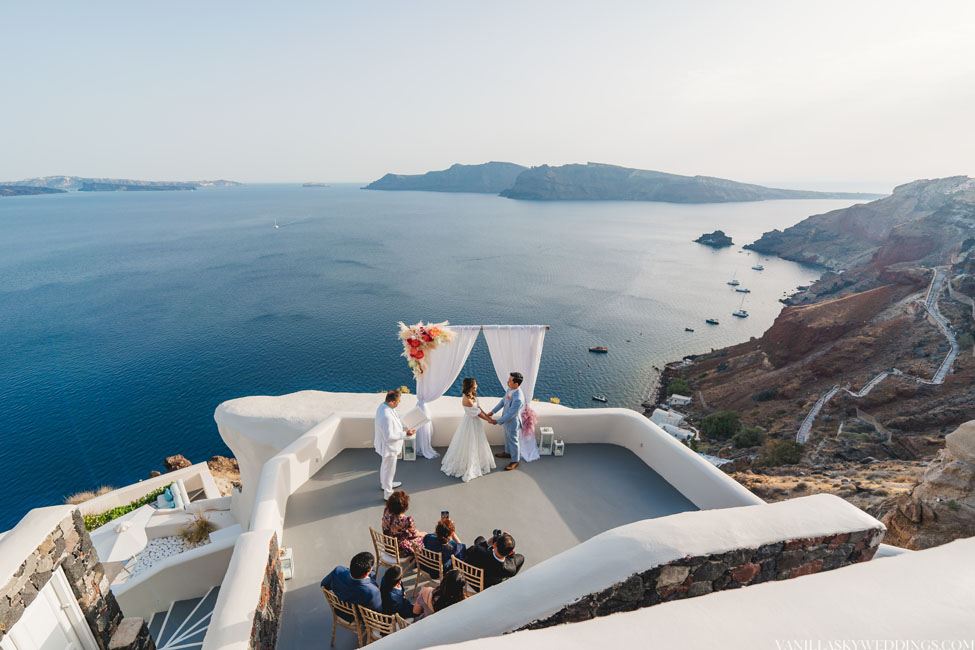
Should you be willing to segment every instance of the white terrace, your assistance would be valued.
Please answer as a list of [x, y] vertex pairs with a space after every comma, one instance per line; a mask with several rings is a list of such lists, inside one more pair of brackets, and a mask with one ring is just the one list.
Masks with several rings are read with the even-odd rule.
[[[688, 556], [731, 553], [787, 540], [806, 540], [870, 530], [875, 544], [883, 530], [880, 523], [838, 498], [824, 495], [768, 505], [638, 413], [623, 409], [575, 409], [537, 402], [538, 426], [551, 426], [567, 444], [565, 457], [546, 457], [510, 472], [498, 471], [467, 484], [441, 475], [438, 461], [400, 462], [397, 475], [412, 498], [410, 511], [421, 530], [430, 528], [441, 510], [450, 510], [466, 543], [498, 526], [514, 533], [527, 565], [515, 578], [381, 640], [380, 647], [411, 648], [458, 643], [525, 645], [535, 639], [569, 646], [586, 637], [589, 646], [610, 627], [625, 646], [642, 632], [610, 626], [610, 620], [667, 626], [668, 611], [693, 613], [700, 604], [713, 603], [716, 617], [732, 615], [737, 594], [754, 592], [766, 609], [778, 598], [800, 600], [803, 584], [846, 584], [839, 576], [854, 568], [694, 598], [695, 603], [669, 602], [635, 612], [532, 632], [507, 633], [548, 617], [653, 566], [658, 568]], [[162, 649], [245, 650], [254, 647], [254, 631], [268, 625], [269, 551], [277, 545], [293, 549], [295, 576], [286, 582], [282, 610], [271, 612], [274, 626], [281, 615], [276, 647], [284, 650], [320, 646], [329, 635], [331, 616], [317, 583], [335, 564], [347, 564], [353, 553], [371, 548], [367, 527], [378, 527], [383, 504], [378, 483], [379, 458], [373, 451], [373, 416], [381, 394], [343, 394], [306, 391], [279, 397], [248, 397], [221, 404], [215, 415], [221, 435], [240, 462], [243, 488], [231, 497], [193, 503], [221, 521], [221, 539], [169, 558], [111, 589], [126, 618], [143, 617]], [[31, 511], [16, 528], [0, 538], [0, 584], [36, 549], [44, 549], [49, 521], [61, 521], [71, 506]], [[459, 398], [443, 398], [432, 404], [433, 445], [443, 450], [460, 420]], [[184, 470], [184, 480], [207, 498], [214, 488], [204, 465]], [[102, 498], [121, 504], [152, 489], [157, 481], [122, 488], [125, 493]], [[847, 575], [908, 571], [908, 565], [885, 560]], [[914, 587], [933, 591], [941, 579], [912, 577]], [[1, 638], [3, 650], [24, 649], [11, 633]], [[351, 648], [353, 636], [340, 629], [335, 645]], [[152, 525], [165, 529], [176, 514], [162, 513]], [[489, 442], [500, 445], [501, 430], [488, 426]], [[939, 609], [957, 624], [962, 609]], [[877, 558], [904, 552], [882, 545]], [[410, 410], [416, 401], [406, 395], [399, 409]], [[960, 589], [975, 597], [970, 584]], [[868, 607], [863, 594], [857, 606]]]

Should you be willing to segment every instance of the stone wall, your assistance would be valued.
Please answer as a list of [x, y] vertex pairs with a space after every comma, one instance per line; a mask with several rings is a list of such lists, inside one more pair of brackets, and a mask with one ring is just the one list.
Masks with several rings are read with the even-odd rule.
[[256, 650], [274, 650], [279, 629], [283, 603], [284, 579], [279, 554], [278, 543], [276, 533], [270, 540], [267, 564], [259, 602], [254, 617], [249, 648]]
[[61, 567], [100, 649], [107, 650], [110, 640], [122, 618], [122, 613], [112, 593], [79, 511], [74, 508], [24, 561], [14, 575], [0, 591], [0, 640], [13, 627], [49, 580], [56, 569]]
[[148, 628], [143, 618], [125, 618], [119, 625], [109, 644], [109, 650], [156, 650], [155, 644], [149, 633]]
[[718, 554], [688, 557], [632, 575], [626, 580], [597, 593], [589, 594], [552, 615], [524, 626], [518, 629], [535, 629], [582, 621], [619, 612], [629, 611], [673, 600], [698, 596], [721, 590], [732, 589], [768, 581], [789, 579], [872, 559], [884, 534], [882, 527], [820, 537], [787, 540], [750, 549], [741, 549]]

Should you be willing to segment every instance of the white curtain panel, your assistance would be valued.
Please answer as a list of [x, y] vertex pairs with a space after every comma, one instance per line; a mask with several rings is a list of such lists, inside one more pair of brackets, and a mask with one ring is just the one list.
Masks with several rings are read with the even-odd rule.
[[483, 331], [497, 376], [503, 387], [507, 392], [507, 381], [511, 372], [520, 372], [523, 376], [521, 387], [527, 404], [531, 404], [539, 368], [546, 329], [545, 325], [484, 325]]
[[[454, 382], [465, 364], [480, 330], [480, 326], [449, 326], [454, 333], [453, 342], [438, 345], [435, 349], [427, 353], [428, 369], [417, 380], [416, 392], [418, 401], [417, 406], [430, 419], [431, 413], [428, 404], [442, 396]], [[429, 460], [438, 456], [432, 446], [432, 422], [426, 422], [416, 432], [417, 452]]]

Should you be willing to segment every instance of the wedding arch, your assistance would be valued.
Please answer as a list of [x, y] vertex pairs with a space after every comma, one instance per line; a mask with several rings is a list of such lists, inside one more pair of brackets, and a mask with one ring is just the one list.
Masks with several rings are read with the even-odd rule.
[[[531, 403], [538, 374], [545, 334], [549, 327], [545, 325], [476, 325], [455, 326], [444, 323], [408, 326], [401, 323], [400, 337], [404, 342], [404, 356], [408, 358], [416, 380], [417, 406], [429, 420], [419, 427], [416, 434], [418, 453], [429, 459], [439, 456], [431, 445], [432, 429], [430, 403], [440, 398], [453, 385], [464, 366], [479, 334], [483, 332], [495, 371], [503, 389], [507, 391], [507, 380], [511, 372], [521, 372], [524, 378], [521, 387], [527, 404]], [[525, 412], [530, 424], [534, 422], [529, 407]]]

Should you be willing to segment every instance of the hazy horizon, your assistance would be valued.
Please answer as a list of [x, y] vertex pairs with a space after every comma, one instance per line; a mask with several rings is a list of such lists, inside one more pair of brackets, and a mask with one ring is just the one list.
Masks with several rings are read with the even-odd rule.
[[411, 174], [496, 160], [529, 165], [597, 162], [690, 175], [706, 175], [776, 187], [883, 192], [913, 179], [973, 174], [975, 88], [975, 3], [942, 1], [918, 10], [915, 2], [882, 2], [795, 4], [756, 0], [735, 4], [691, 2], [673, 6], [634, 2], [531, 4], [500, 2], [481, 7], [431, 1], [406, 5], [296, 3], [284, 7], [259, 4], [198, 5], [185, 2], [149, 5], [118, 2], [5, 6], [0, 23], [0, 55], [7, 61], [0, 181], [55, 175], [167, 180], [231, 179], [243, 182], [370, 182], [389, 172]]

